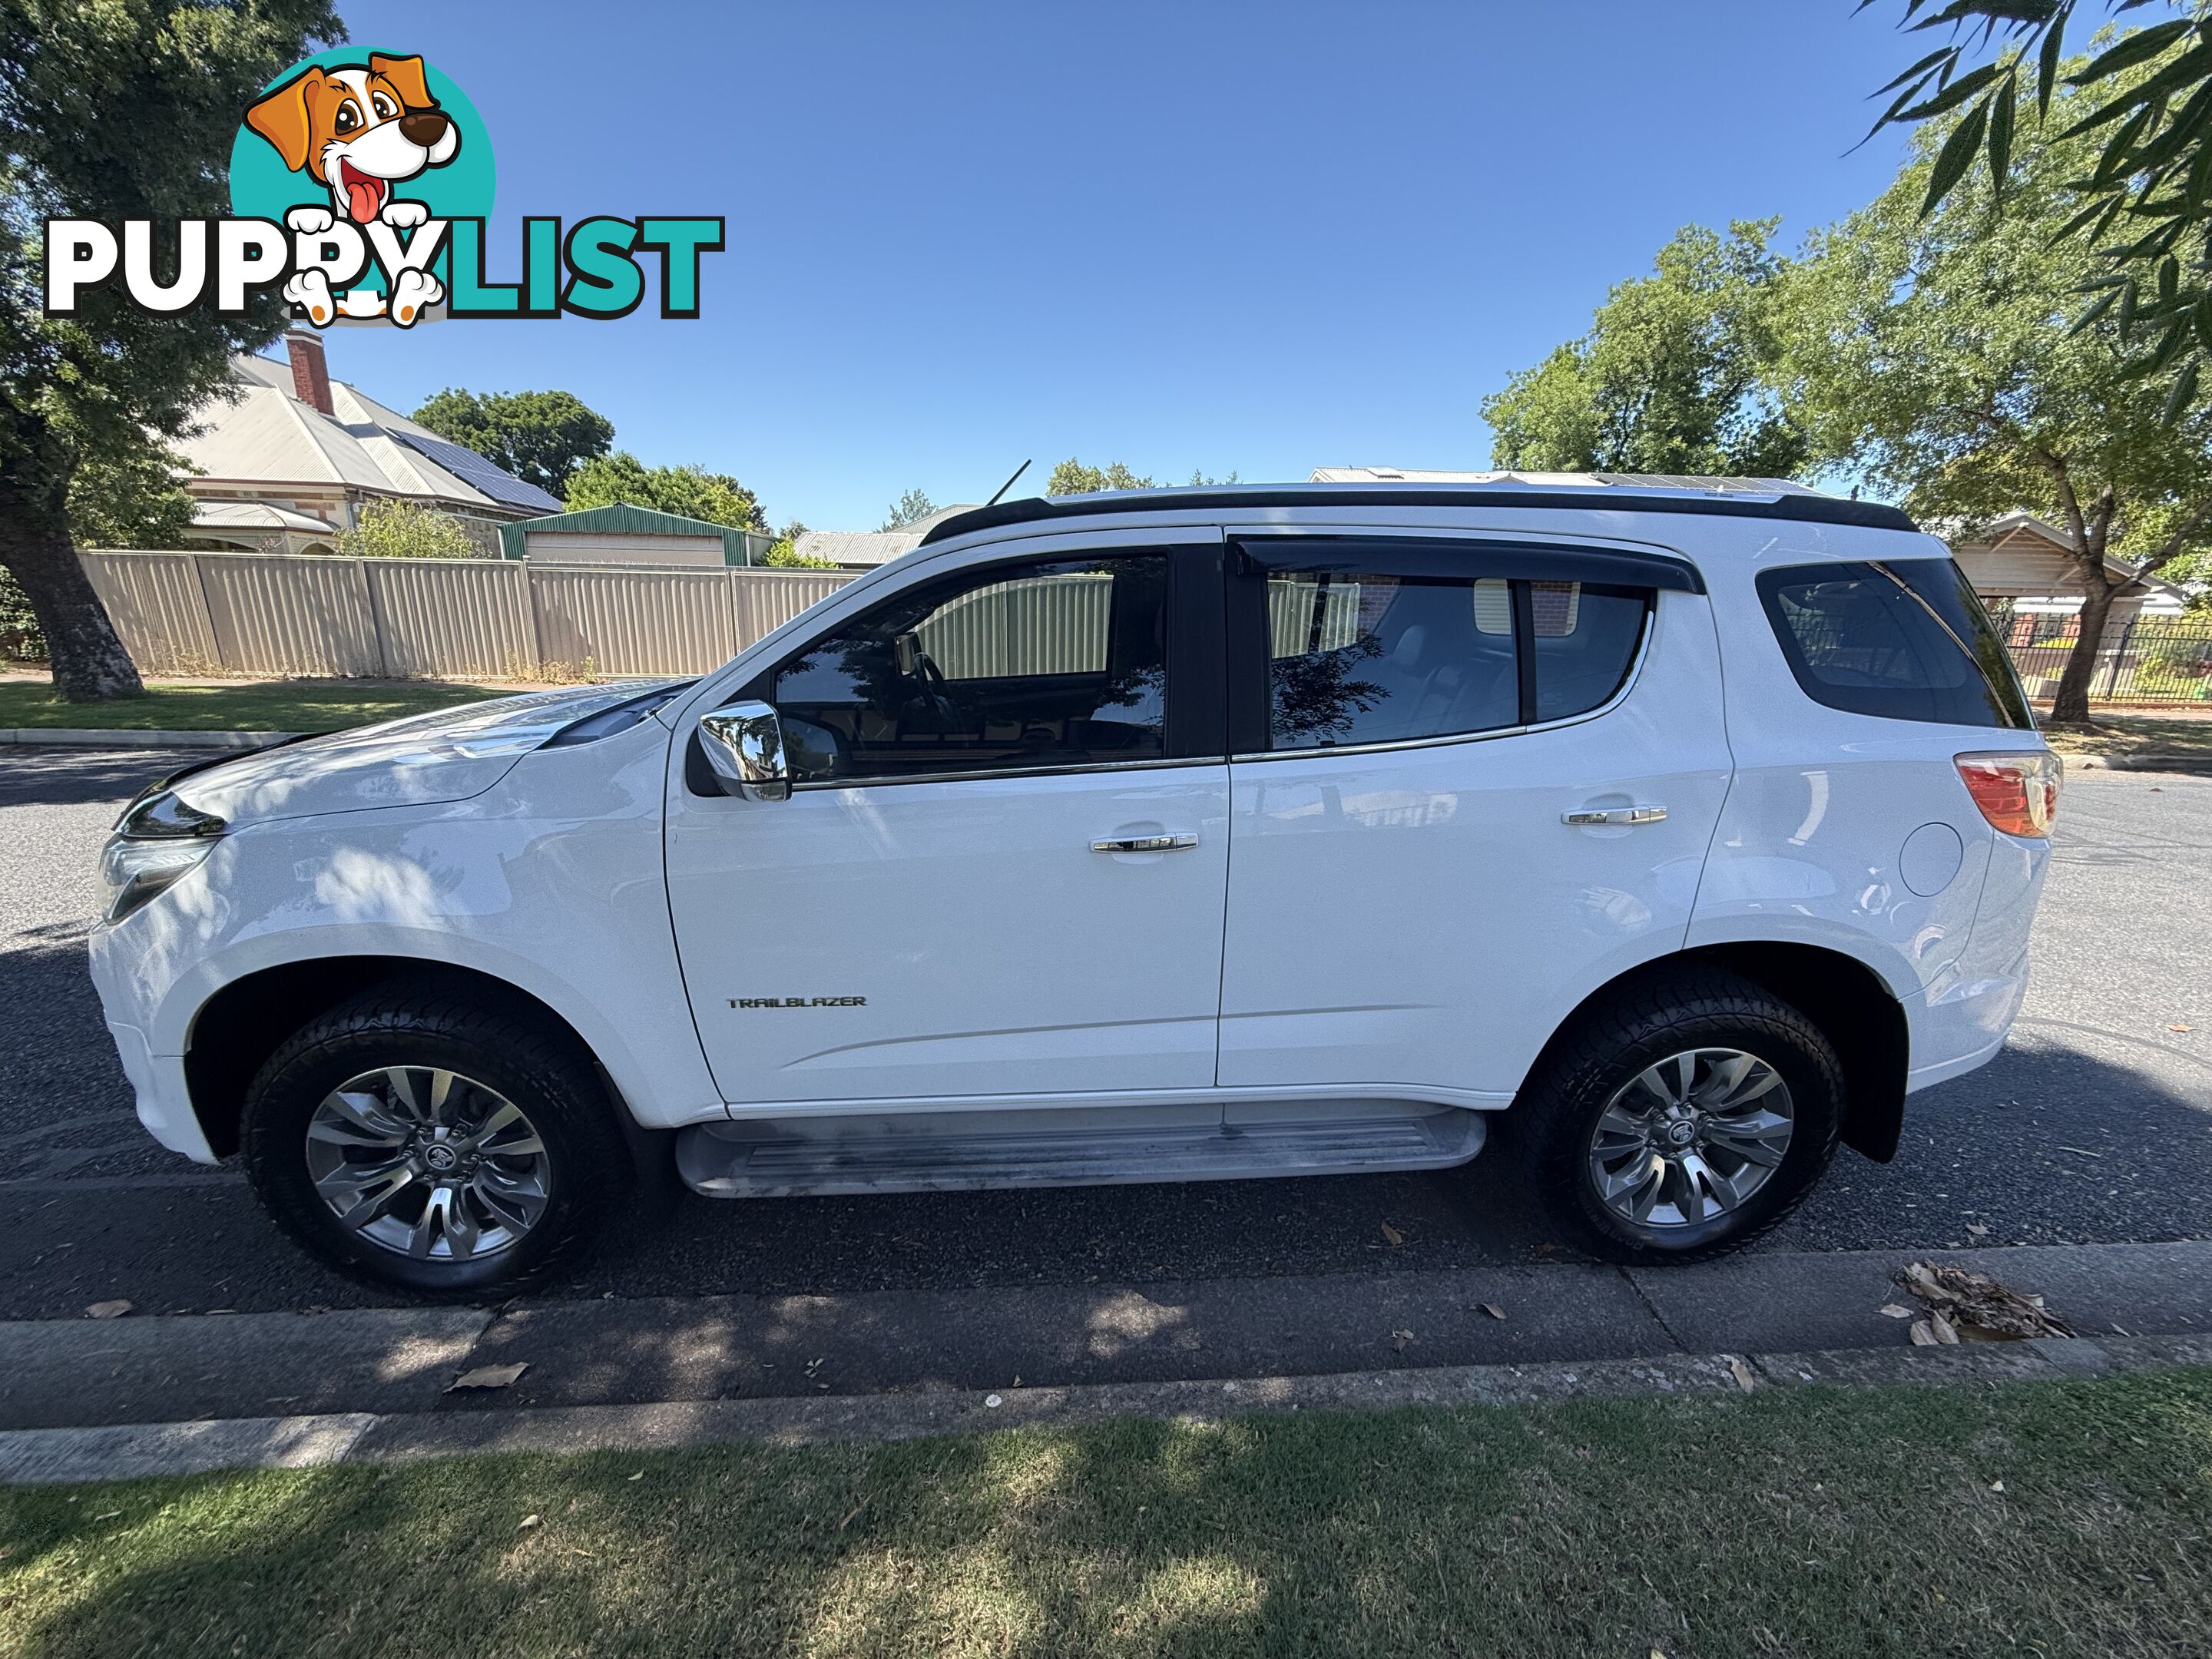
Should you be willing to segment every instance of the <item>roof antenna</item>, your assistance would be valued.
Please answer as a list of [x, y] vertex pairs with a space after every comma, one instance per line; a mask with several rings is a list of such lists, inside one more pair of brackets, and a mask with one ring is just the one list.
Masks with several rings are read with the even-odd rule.
[[988, 507], [996, 504], [1013, 485], [1031, 464], [1033, 458], [1024, 461], [984, 505]]

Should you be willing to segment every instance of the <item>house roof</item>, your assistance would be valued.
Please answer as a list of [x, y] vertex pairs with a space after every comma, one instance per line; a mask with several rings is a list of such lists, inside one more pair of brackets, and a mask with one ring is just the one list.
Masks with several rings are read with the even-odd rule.
[[794, 550], [803, 556], [830, 560], [836, 564], [851, 567], [872, 567], [884, 564], [913, 550], [925, 539], [923, 532], [912, 529], [899, 532], [873, 532], [809, 531], [797, 538]]
[[[1930, 526], [1930, 529], [1952, 544], [1955, 553], [1996, 549], [2017, 534], [2047, 542], [2056, 552], [2070, 556], [2071, 540], [2066, 532], [2026, 509], [2018, 509], [1979, 525]], [[2140, 567], [2108, 553], [2104, 562], [2107, 575], [2115, 581], [2133, 582], [2145, 593], [2185, 601], [2187, 596], [2184, 590], [2172, 583], [2155, 577], [2139, 577]], [[1964, 532], [1970, 528], [1977, 532], [1972, 539], [1964, 539]]]
[[195, 411], [196, 434], [177, 442], [195, 475], [205, 480], [264, 484], [340, 485], [380, 495], [407, 496], [504, 519], [520, 510], [559, 511], [558, 500], [471, 454], [475, 464], [502, 481], [499, 497], [464, 479], [411, 445], [412, 438], [442, 446], [448, 441], [371, 399], [348, 382], [330, 380], [333, 414], [327, 416], [297, 397], [289, 364], [244, 353], [233, 360], [234, 398], [216, 397]]
[[724, 544], [726, 562], [735, 566], [752, 563], [747, 539], [765, 544], [768, 538], [759, 532], [628, 503], [616, 503], [603, 507], [560, 513], [511, 522], [501, 526], [504, 557], [514, 559], [526, 557], [528, 536], [539, 533], [592, 535], [629, 534], [720, 538]]
[[220, 530], [286, 530], [324, 535], [337, 534], [337, 527], [321, 518], [261, 502], [238, 501], [205, 500], [196, 504], [192, 522], [194, 528]]

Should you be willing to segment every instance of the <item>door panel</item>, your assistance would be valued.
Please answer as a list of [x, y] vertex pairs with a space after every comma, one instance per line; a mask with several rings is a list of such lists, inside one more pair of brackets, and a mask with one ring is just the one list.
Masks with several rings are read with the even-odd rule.
[[745, 681], [782, 714], [794, 787], [787, 801], [742, 802], [672, 780], [667, 848], [670, 898], [690, 1000], [719, 1088], [731, 1103], [918, 1100], [1208, 1088], [1213, 1081], [1228, 854], [1228, 775], [1222, 740], [1219, 532], [1201, 529], [1178, 539], [1048, 537], [917, 564], [915, 572]]
[[[690, 994], [716, 1081], [732, 1103], [1202, 1087], [1212, 1083], [1227, 848], [1227, 768], [1200, 766], [795, 792], [787, 803], [694, 800], [670, 842], [671, 896]], [[1196, 836], [1194, 848], [1153, 853], [1095, 853], [1094, 840], [1159, 835]], [[813, 1006], [814, 998], [864, 999]]]
[[[1611, 707], [1567, 726], [1352, 753], [1304, 746], [1266, 758], [1239, 757], [1231, 768], [1233, 854], [1224, 961], [1219, 1082], [1224, 1085], [1392, 1084], [1507, 1099], [1562, 1018], [1594, 988], [1638, 962], [1680, 948], [1731, 768], [1718, 708], [1717, 653], [1709, 605], [1701, 592], [1657, 592], [1640, 668]], [[1358, 717], [1367, 729], [1395, 732], [1392, 720], [1499, 719], [1485, 653], [1510, 598], [1518, 627], [1542, 647], [1529, 661], [1567, 660], [1593, 699], [1607, 696], [1619, 674], [1598, 675], [1582, 652], [1581, 629], [1620, 629], [1620, 617], [1568, 583], [1474, 594], [1478, 627], [1441, 659], [1447, 627], [1464, 627], [1430, 594], [1413, 593], [1419, 634], [1371, 591], [1346, 603], [1370, 619], [1364, 659], [1361, 683], [1376, 688]], [[1279, 728], [1285, 707], [1312, 727], [1311, 665], [1279, 672], [1273, 700]], [[1569, 825], [1566, 813], [1663, 805], [1664, 818], [1634, 823]], [[1522, 708], [1540, 707], [1532, 668]]]

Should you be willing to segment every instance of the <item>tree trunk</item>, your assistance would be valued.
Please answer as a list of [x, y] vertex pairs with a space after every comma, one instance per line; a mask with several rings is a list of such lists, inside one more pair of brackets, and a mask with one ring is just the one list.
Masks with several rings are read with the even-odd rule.
[[53, 684], [62, 696], [70, 702], [94, 702], [143, 695], [143, 684], [74, 551], [64, 505], [69, 474], [63, 470], [58, 477], [0, 480], [0, 559], [23, 589], [47, 642]]
[[2051, 719], [2054, 724], [2087, 724], [2089, 720], [2089, 693], [2113, 597], [2112, 585], [2108, 581], [2086, 583], [2080, 619], [2080, 634], [2072, 648], [2057, 690]]

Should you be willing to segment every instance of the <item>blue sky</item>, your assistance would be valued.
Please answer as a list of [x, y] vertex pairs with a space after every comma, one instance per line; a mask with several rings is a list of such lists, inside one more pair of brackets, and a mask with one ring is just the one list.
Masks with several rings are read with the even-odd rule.
[[824, 0], [785, 5], [358, 1], [343, 7], [356, 46], [423, 54], [468, 89], [498, 150], [493, 276], [518, 266], [521, 214], [726, 215], [731, 247], [706, 259], [699, 320], [475, 322], [330, 333], [333, 371], [404, 412], [438, 389], [568, 388], [615, 422], [618, 444], [652, 463], [698, 461], [744, 479], [775, 521], [870, 530], [909, 485], [944, 503], [981, 501], [1026, 456], [1024, 494], [1068, 454], [1163, 475], [1302, 480], [1316, 465], [1477, 467], [1488, 459], [1480, 398], [1587, 324], [1590, 310], [1682, 223], [1783, 214], [1787, 240], [1872, 198], [1898, 165], [1900, 141], [1887, 135], [1850, 154], [1872, 113], [1865, 96], [1917, 54], [1883, 9], [1852, 16], [1853, 0], [1525, 0], [1519, 3], [901, 4]]

